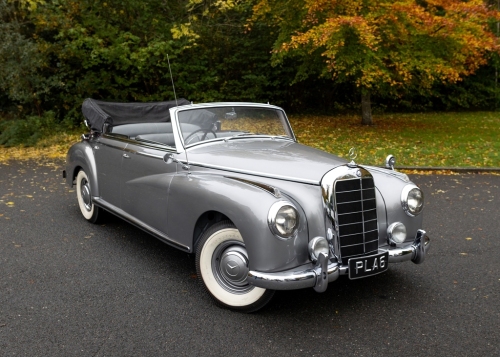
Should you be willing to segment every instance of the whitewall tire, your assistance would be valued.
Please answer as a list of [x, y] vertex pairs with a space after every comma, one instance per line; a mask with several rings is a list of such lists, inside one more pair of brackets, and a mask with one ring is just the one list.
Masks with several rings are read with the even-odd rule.
[[196, 265], [198, 278], [217, 305], [223, 307], [244, 312], [253, 312], [265, 306], [272, 298], [274, 291], [252, 286], [247, 282], [248, 268], [248, 257], [243, 240], [240, 233], [230, 221], [222, 221], [209, 228], [202, 236], [198, 244], [196, 252]]
[[77, 175], [76, 180], [76, 187], [78, 204], [81, 212], [85, 219], [93, 223], [97, 223], [100, 215], [100, 208], [95, 206], [92, 201], [92, 194], [90, 182], [86, 173], [84, 170], [80, 170]]

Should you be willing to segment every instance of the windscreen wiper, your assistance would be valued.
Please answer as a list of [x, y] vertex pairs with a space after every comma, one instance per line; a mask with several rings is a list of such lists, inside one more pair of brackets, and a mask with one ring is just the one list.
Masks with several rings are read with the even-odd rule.
[[271, 136], [271, 139], [282, 139], [294, 141], [290, 136], [284, 135], [274, 135], [276, 136]]
[[245, 132], [247, 133], [242, 133], [234, 135], [230, 137], [224, 138], [224, 142], [225, 140], [226, 142], [232, 139], [240, 137], [249, 136], [260, 135], [250, 132]]

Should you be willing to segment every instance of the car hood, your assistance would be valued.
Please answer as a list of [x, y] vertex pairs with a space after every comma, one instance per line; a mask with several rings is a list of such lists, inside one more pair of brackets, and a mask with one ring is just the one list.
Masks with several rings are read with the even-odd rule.
[[333, 168], [348, 162], [338, 157], [316, 149], [293, 142], [279, 139], [272, 139], [242, 138], [228, 141], [213, 142], [190, 148], [187, 152], [187, 157], [190, 165], [205, 167], [240, 173], [312, 184], [319, 184], [324, 174]]

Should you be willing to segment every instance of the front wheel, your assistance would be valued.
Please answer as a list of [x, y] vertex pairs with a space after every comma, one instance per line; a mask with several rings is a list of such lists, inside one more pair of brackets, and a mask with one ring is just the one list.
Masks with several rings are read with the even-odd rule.
[[84, 170], [80, 170], [77, 175], [76, 180], [76, 185], [77, 197], [80, 210], [85, 219], [92, 223], [98, 223], [99, 218], [102, 216], [102, 212], [100, 208], [93, 205], [92, 199], [92, 195], [91, 186], [87, 175]]
[[201, 238], [196, 251], [196, 266], [198, 278], [218, 306], [247, 313], [257, 311], [266, 305], [274, 295], [274, 291], [252, 286], [247, 281], [249, 266], [248, 255], [241, 235], [234, 225], [229, 221], [224, 221], [215, 224], [206, 231]]

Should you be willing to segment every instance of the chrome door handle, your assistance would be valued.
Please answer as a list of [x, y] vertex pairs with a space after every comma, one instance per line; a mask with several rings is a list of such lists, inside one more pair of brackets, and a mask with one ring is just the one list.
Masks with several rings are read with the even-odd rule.
[[130, 156], [127, 154], [123, 154], [123, 158], [128, 159], [130, 159]]

